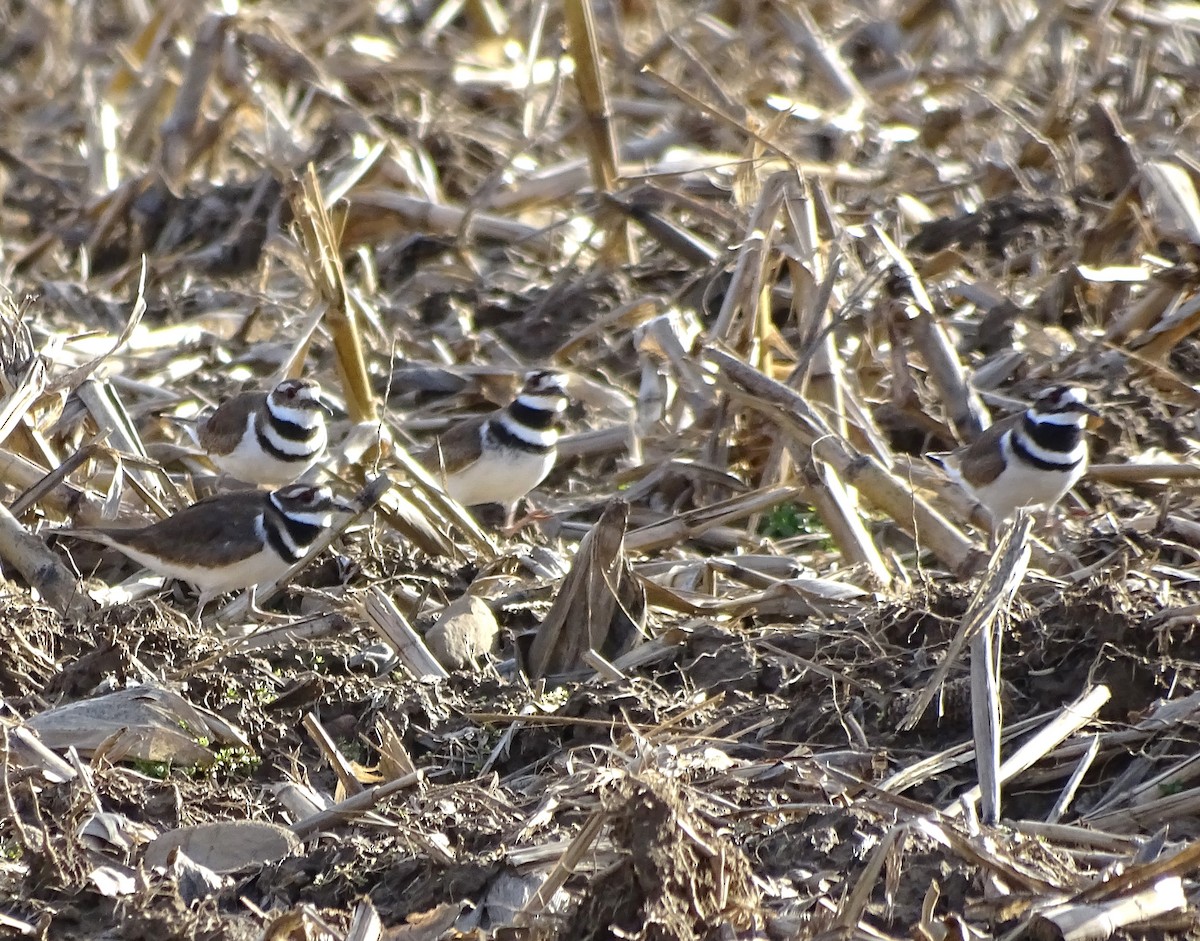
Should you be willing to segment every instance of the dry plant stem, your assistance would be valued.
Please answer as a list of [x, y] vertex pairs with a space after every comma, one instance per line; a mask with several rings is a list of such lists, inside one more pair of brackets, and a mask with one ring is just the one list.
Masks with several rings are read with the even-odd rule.
[[[149, 461], [144, 447], [136, 430], [115, 389], [109, 383], [86, 379], [77, 387], [76, 393], [87, 408], [102, 435], [106, 434], [115, 449], [136, 456], [144, 461]], [[162, 502], [163, 488], [157, 475], [144, 470], [129, 468], [127, 472], [131, 481], [136, 480], [139, 492], [145, 494], [150, 508], [161, 518], [170, 514]]]
[[24, 417], [34, 403], [42, 394], [46, 385], [46, 364], [40, 356], [35, 355], [33, 360], [18, 380], [14, 389], [4, 400], [0, 408], [0, 444], [7, 443], [9, 438], [21, 424]]
[[618, 455], [630, 449], [630, 430], [628, 425], [614, 425], [575, 433], [560, 438], [557, 450], [559, 462], [576, 457], [588, 457], [600, 455]]
[[[587, 187], [591, 178], [589, 161], [585, 158], [573, 158], [544, 167], [535, 177], [515, 181], [509, 186], [479, 194], [478, 204], [481, 209], [496, 212], [510, 212], [533, 208], [573, 196]], [[619, 177], [632, 178], [646, 172], [646, 163], [660, 158], [670, 147], [692, 143], [692, 137], [683, 128], [666, 128], [653, 133], [620, 142]], [[710, 154], [712, 164], [738, 161], [736, 155]]]
[[524, 925], [543, 912], [555, 894], [560, 889], [589, 851], [599, 836], [608, 818], [607, 811], [598, 811], [592, 815], [555, 864], [531, 898], [515, 916], [513, 922], [517, 926]]
[[[294, 328], [294, 337], [291, 352], [284, 360], [276, 374], [266, 385], [273, 386], [286, 379], [304, 377], [305, 362], [313, 334], [327, 315], [327, 304], [319, 299], [313, 309], [309, 311], [305, 320], [298, 328]], [[356, 323], [353, 317], [351, 323]]]
[[344, 620], [340, 614], [333, 613], [310, 618], [301, 618], [299, 622], [278, 627], [254, 630], [223, 643], [217, 652], [201, 660], [193, 660], [185, 666], [167, 675], [171, 682], [180, 682], [219, 663], [235, 651], [257, 651], [268, 647], [292, 646], [332, 634], [344, 628]]
[[306, 785], [291, 780], [271, 785], [269, 789], [287, 813], [295, 819], [305, 819], [321, 811], [331, 802]]
[[371, 811], [385, 798], [394, 793], [422, 782], [430, 770], [426, 769], [405, 776], [401, 778], [372, 787], [292, 825], [291, 829], [297, 836], [304, 838], [337, 823], [342, 823]]
[[1056, 937], [1066, 941], [1089, 941], [1111, 937], [1120, 929], [1143, 924], [1170, 912], [1184, 910], [1189, 902], [1179, 877], [1167, 877], [1136, 893], [1109, 902], [1096, 904], [1065, 903], [1037, 912], [1026, 927], [1030, 937]]
[[848, 443], [831, 435], [816, 439], [812, 447], [814, 458], [825, 460], [838, 474], [844, 483], [854, 488], [894, 520], [900, 528], [909, 534], [921, 549], [929, 549], [955, 575], [963, 577], [975, 571], [981, 560], [981, 554], [977, 547], [946, 519], [913, 493], [871, 457], [856, 455]]
[[[88, 208], [95, 211], [98, 217], [88, 239], [87, 246], [89, 252], [95, 252], [113, 236], [114, 232], [124, 221], [135, 198], [152, 184], [152, 178], [147, 176], [122, 183], [115, 189], [96, 200]], [[122, 276], [119, 270], [111, 276], [115, 280]]]
[[556, 363], [569, 364], [568, 356], [586, 346], [587, 341], [602, 337], [615, 330], [631, 330], [661, 315], [665, 302], [662, 297], [651, 295], [646, 295], [598, 315], [582, 324], [550, 355], [549, 360]]
[[81, 592], [74, 576], [40, 538], [28, 532], [6, 508], [0, 505], [0, 558], [17, 570], [30, 586], [36, 590], [48, 603], [65, 616], [73, 618], [83, 617], [92, 607], [87, 597]]
[[653, 360], [665, 359], [673, 371], [673, 377], [678, 384], [679, 392], [691, 410], [698, 414], [703, 414], [711, 408], [713, 399], [712, 389], [705, 382], [701, 371], [691, 351], [699, 332], [699, 324], [673, 310], [648, 322], [638, 339], [639, 353], [648, 356]]
[[742, 311], [746, 324], [750, 322], [749, 313], [754, 310], [758, 299], [753, 287], [760, 275], [776, 220], [783, 203], [785, 190], [795, 175], [789, 171], [781, 171], [768, 178], [764, 184], [757, 204], [746, 225], [737, 262], [716, 321], [711, 331], [711, 337], [736, 349], [740, 349], [749, 335], [748, 329], [743, 336], [734, 334], [734, 323], [738, 313]]
[[22, 492], [15, 505], [23, 513], [32, 503], [25, 496], [38, 490], [36, 503], [60, 516], [72, 516], [88, 525], [101, 524], [103, 503], [94, 493], [82, 490], [59, 479], [48, 491], [40, 492], [42, 482], [59, 471], [47, 472], [24, 456], [0, 448], [0, 483]]
[[[347, 234], [356, 238], [379, 237], [370, 229], [383, 229], [381, 236], [393, 231], [406, 233], [415, 226], [441, 235], [458, 235], [468, 216], [468, 210], [458, 207], [388, 190], [365, 188], [354, 192], [347, 224]], [[554, 244], [550, 234], [541, 228], [490, 213], [470, 212], [470, 230], [476, 237], [508, 243], [516, 243], [529, 250], [548, 255], [553, 252]], [[386, 214], [396, 215], [396, 220], [389, 219]]]
[[144, 254], [141, 258], [140, 277], [130, 315], [121, 332], [108, 350], [51, 381], [47, 387], [47, 391], [75, 390], [77, 386], [93, 373], [100, 364], [117, 353], [129, 342], [147, 309], [145, 294], [147, 275], [147, 261]]
[[437, 513], [437, 518], [427, 515], [429, 522], [437, 524], [444, 530], [451, 526], [464, 536], [474, 549], [490, 560], [496, 558], [498, 550], [494, 542], [479, 526], [469, 512], [445, 493], [428, 470], [413, 459], [405, 448], [395, 447], [392, 454], [393, 461], [401, 467], [409, 480], [422, 490], [428, 502], [432, 503]]
[[1200, 465], [1194, 464], [1098, 464], [1089, 466], [1087, 472], [1088, 477], [1108, 483], [1117, 484], [1126, 484], [1155, 481], [1190, 480], [1200, 478]]
[[429, 651], [423, 641], [389, 597], [378, 588], [371, 588], [362, 604], [363, 613], [380, 634], [388, 643], [413, 676], [417, 678], [427, 677], [446, 678], [449, 674]]
[[[990, 825], [996, 824], [1000, 817], [1000, 764], [1001, 714], [999, 665], [1001, 661], [1003, 623], [994, 615], [984, 618], [971, 641], [971, 704], [981, 822]], [[1029, 561], [1029, 550], [1026, 543], [1033, 520], [1028, 514], [1020, 513], [1005, 529], [989, 566], [989, 572], [998, 567], [1011, 566], [1011, 574], [1007, 575], [1003, 584], [1014, 592], [1019, 585]], [[1006, 591], [1001, 595], [991, 595], [993, 611], [1012, 596]]]
[[868, 569], [877, 586], [883, 588], [891, 585], [892, 577], [840, 478], [827, 464], [812, 462], [814, 480], [810, 480], [809, 494], [815, 510], [829, 528], [831, 536], [850, 564], [862, 564]]
[[136, 39], [124, 45], [121, 65], [112, 73], [103, 96], [110, 100], [126, 93], [141, 84], [141, 74], [147, 65], [152, 52], [156, 51], [170, 27], [186, 11], [182, 6], [166, 5], [155, 9], [145, 22]]
[[231, 18], [222, 15], [214, 14], [209, 16], [197, 31], [182, 83], [177, 91], [172, 111], [160, 128], [162, 144], [162, 169], [165, 177], [173, 186], [178, 184], [185, 170], [197, 155], [198, 145], [204, 140], [199, 133], [202, 107], [207, 87], [217, 62]]
[[56, 449], [40, 430], [36, 428], [31, 415], [25, 413], [16, 424], [8, 440], [9, 449], [30, 457], [34, 462], [47, 467], [54, 467], [59, 463], [60, 459]]
[[801, 354], [800, 360], [785, 384], [790, 387], [803, 389], [803, 382], [811, 367], [811, 358], [820, 348], [828, 349], [832, 342], [830, 303], [841, 267], [841, 250], [835, 242], [822, 252], [816, 217], [816, 204], [807, 181], [802, 177], [795, 184], [786, 188], [784, 196], [784, 224], [789, 234], [799, 245], [800, 258], [788, 261], [794, 287], [792, 305], [798, 339], [794, 344], [799, 350], [813, 352]]
[[365, 151], [360, 158], [352, 162], [327, 182], [327, 187], [324, 191], [326, 205], [336, 204], [347, 197], [362, 180], [379, 167], [381, 159], [388, 153], [389, 147], [387, 143], [381, 140], [376, 142]]
[[801, 446], [811, 450], [814, 458], [826, 462], [844, 483], [852, 486], [886, 513], [924, 548], [929, 548], [955, 575], [964, 576], [972, 572], [982, 556], [976, 546], [872, 458], [856, 454], [847, 442], [827, 431], [800, 395], [723, 351], [710, 349], [703, 354], [709, 363], [716, 366], [725, 385], [741, 403], [762, 412], [783, 429], [790, 433]]
[[980, 821], [989, 826], [999, 822], [1001, 803], [999, 768], [1000, 759], [1001, 709], [998, 672], [1002, 646], [1002, 626], [997, 618], [992, 618], [985, 623], [971, 641], [971, 699], [972, 721], [976, 760], [977, 786], [980, 796]]
[[1061, 897], [1062, 891], [1058, 883], [1037, 876], [1031, 869], [993, 845], [984, 844], [976, 838], [968, 835], [953, 822], [935, 815], [914, 817], [911, 824], [915, 829], [948, 848], [964, 862], [977, 866], [986, 873], [994, 873], [1006, 883], [1010, 891]]
[[1157, 799], [1140, 805], [1101, 812], [1090, 812], [1082, 816], [1089, 824], [1122, 831], [1133, 830], [1151, 830], [1185, 817], [1192, 817], [1200, 814], [1200, 788], [1192, 788], [1185, 791], [1168, 794]]
[[878, 886], [883, 867], [890, 855], [897, 851], [903, 837], [907, 835], [908, 827], [902, 823], [891, 827], [873, 850], [870, 858], [862, 870], [852, 891], [846, 896], [834, 922], [835, 927], [849, 931], [860, 922], [872, 895]]
[[[1141, 749], [1107, 787], [1103, 793], [1083, 816], [1088, 820], [1097, 819], [1117, 807], [1116, 814], [1125, 813], [1120, 808], [1129, 802], [1134, 791], [1144, 783], [1150, 774], [1157, 759], [1161, 758], [1166, 744], [1160, 743], [1153, 747]], [[1177, 794], [1171, 797], [1181, 796]]]
[[426, 496], [400, 484], [383, 496], [378, 507], [378, 513], [386, 522], [389, 528], [407, 543], [433, 557], [459, 557], [461, 553], [448, 526], [441, 530], [437, 525], [441, 516], [428, 500], [417, 502], [409, 498]]
[[467, 18], [473, 32], [481, 38], [503, 36], [507, 31], [509, 21], [504, 9], [497, 0], [467, 0], [465, 10]]
[[839, 103], [860, 111], [867, 103], [868, 97], [835, 46], [818, 26], [806, 7], [801, 4], [785, 3], [775, 0], [772, 4], [775, 19], [782, 27], [787, 36], [813, 58], [826, 85], [839, 99]]
[[1142, 189], [1151, 191], [1158, 201], [1159, 226], [1192, 243], [1200, 242], [1200, 203], [1192, 176], [1175, 160], [1150, 160], [1142, 168]]
[[731, 114], [727, 108], [698, 96], [650, 67], [642, 67], [642, 76], [658, 82], [689, 107], [709, 115], [733, 129], [747, 140], [757, 144], [774, 155], [778, 159], [760, 164], [765, 173], [759, 174], [764, 177], [769, 169], [782, 170], [786, 168], [808, 174], [828, 174], [840, 179], [854, 178], [862, 179], [872, 174], [841, 167], [835, 168], [825, 164], [794, 161], [784, 148], [760, 133], [746, 122], [741, 115]]
[[1200, 323], [1200, 298], [1192, 297], [1185, 300], [1150, 331], [1128, 344], [1135, 349], [1140, 359], [1161, 366], [1168, 372], [1166, 359], [1184, 338], [1192, 334]]
[[1057, 824], [1073, 801], [1080, 785], [1087, 772], [1091, 767], [1099, 751], [1100, 745], [1100, 736], [1094, 733], [1089, 739], [1088, 749], [1079, 759], [1070, 777], [1057, 798], [1054, 805], [1048, 813], [1046, 819], [1047, 824]]
[[1132, 865], [1109, 878], [1099, 880], [1091, 887], [1078, 894], [1074, 900], [1079, 902], [1102, 901], [1119, 898], [1157, 884], [1160, 880], [1175, 877], [1184, 878], [1200, 869], [1200, 843], [1192, 842], [1172, 856], [1159, 858], [1151, 862]]
[[311, 712], [306, 712], [302, 720], [302, 724], [317, 747], [332, 767], [342, 789], [348, 795], [354, 795], [362, 792], [363, 788], [348, 761], [341, 752], [315, 715]]
[[1016, 78], [1025, 71], [1028, 58], [1037, 47], [1066, 4], [1066, 0], [1049, 0], [1038, 5], [1038, 15], [1021, 31], [1013, 34], [998, 53], [997, 62], [1001, 64], [1001, 79], [988, 89], [989, 98], [995, 101], [1005, 102], [1012, 93]]
[[47, 781], [54, 783], [63, 783], [77, 777], [78, 773], [74, 767], [45, 745], [33, 731], [23, 726], [15, 726], [10, 729], [5, 725], [4, 732], [6, 739], [0, 752], [7, 767], [28, 768], [36, 767]]
[[626, 538], [625, 547], [629, 552], [648, 552], [684, 541], [694, 539], [713, 529], [767, 510], [797, 498], [801, 491], [795, 487], [776, 487], [735, 497], [728, 500], [673, 516], [662, 522], [631, 531]]
[[982, 417], [987, 412], [977, 393], [968, 386], [961, 362], [942, 326], [927, 311], [917, 311], [908, 322], [914, 344], [920, 351], [928, 369], [930, 377], [961, 441], [971, 441], [983, 431]]
[[[584, 114], [585, 143], [592, 170], [593, 182], [599, 192], [609, 194], [613, 192], [618, 178], [618, 163], [616, 139], [601, 67], [601, 57], [591, 0], [565, 0], [563, 11], [572, 56], [575, 62], [574, 76]], [[633, 244], [625, 217], [611, 212], [615, 235], [607, 245], [607, 252], [621, 251], [621, 256], [611, 256], [626, 264], [635, 257]]]
[[379, 941], [383, 936], [383, 927], [381, 919], [372, 903], [365, 898], [359, 901], [355, 908], [349, 927], [343, 941]]
[[338, 611], [303, 618], [299, 621], [273, 627], [260, 628], [234, 639], [220, 655], [208, 662], [208, 667], [220, 660], [221, 656], [234, 649], [246, 651], [277, 649], [286, 646], [301, 646], [345, 631], [346, 617]]
[[1173, 282], [1161, 282], [1152, 286], [1137, 303], [1132, 305], [1124, 314], [1117, 317], [1109, 324], [1105, 334], [1105, 340], [1112, 343], [1121, 343], [1147, 330], [1162, 320], [1167, 311], [1179, 304], [1185, 295], [1185, 288]]
[[847, 367], [835, 343], [833, 330], [831, 326], [818, 332], [807, 352], [801, 354], [800, 362], [788, 378], [786, 385], [801, 392], [831, 424], [831, 428], [841, 437], [848, 438], [850, 433], [847, 400], [853, 398], [847, 379]]
[[1032, 524], [1032, 518], [1022, 513], [1005, 532], [984, 573], [971, 604], [963, 618], [958, 631], [941, 662], [900, 723], [900, 729], [912, 729], [942, 686], [950, 670], [961, 655], [966, 645], [1006, 609], [1025, 574], [1029, 559], [1028, 533]]
[[[56, 510], [66, 505], [82, 502], [82, 495], [68, 484], [63, 489], [73, 494], [65, 500], [52, 500], [50, 493], [63, 484], [66, 478], [85, 463], [104, 451], [100, 444], [108, 438], [107, 432], [102, 432], [91, 441], [82, 446], [31, 486], [23, 488], [19, 496], [11, 503], [10, 510], [14, 516], [20, 517], [33, 506], [44, 502]], [[7, 462], [8, 453], [0, 449], [0, 479], [5, 483], [10, 483], [5, 472], [9, 466]], [[74, 515], [63, 510], [64, 515]]]
[[40, 933], [37, 926], [31, 923], [16, 918], [6, 914], [0, 913], [0, 927], [12, 932], [19, 936], [26, 937], [35, 937]]
[[630, 200], [622, 200], [614, 197], [606, 200], [606, 204], [627, 215], [644, 232], [666, 249], [674, 253], [683, 261], [699, 269], [712, 264], [720, 257], [721, 251], [717, 246], [682, 226], [673, 224], [655, 212]]
[[583, 653], [583, 661], [593, 669], [605, 680], [611, 682], [624, 682], [629, 678], [610, 662], [593, 649], [589, 649]]
[[1013, 827], [1017, 832], [1108, 853], [1130, 856], [1137, 852], [1144, 842], [1142, 837], [1113, 834], [1082, 826], [1066, 824], [1053, 824], [1027, 820], [1013, 821]]
[[301, 181], [301, 188], [293, 202], [293, 209], [311, 267], [313, 286], [326, 305], [325, 319], [333, 336], [336, 356], [348, 413], [352, 424], [377, 421], [376, 407], [364, 360], [362, 345], [354, 313], [351, 309], [341, 257], [341, 237], [334, 224], [324, 199], [314, 166], [310, 164]]
[[971, 441], [981, 433], [986, 411], [979, 397], [967, 384], [964, 369], [958, 356], [940, 324], [933, 319], [933, 307], [922, 282], [910, 259], [881, 228], [872, 225], [872, 230], [885, 250], [905, 276], [912, 300], [906, 322], [915, 345], [921, 353], [929, 370], [931, 380], [947, 408], [960, 440]]
[[[999, 784], [1004, 784], [1049, 754], [1053, 749], [1095, 718], [1098, 712], [1108, 701], [1111, 695], [1107, 686], [1099, 685], [1088, 690], [1078, 699], [1064, 707], [1057, 716], [1021, 746], [999, 766], [997, 777]], [[960, 813], [964, 803], [974, 803], [979, 800], [981, 795], [978, 787], [973, 787], [945, 809], [945, 813], [952, 816]]]
[[1173, 794], [1179, 792], [1185, 784], [1189, 784], [1200, 775], [1200, 755], [1190, 755], [1176, 762], [1166, 769], [1150, 778], [1131, 790], [1123, 799], [1134, 806], [1142, 805], [1152, 802], [1163, 794]]

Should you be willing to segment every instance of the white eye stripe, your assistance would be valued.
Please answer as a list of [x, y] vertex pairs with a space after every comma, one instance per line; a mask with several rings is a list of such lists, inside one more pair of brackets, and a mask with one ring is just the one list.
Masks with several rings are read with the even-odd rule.
[[[270, 495], [270, 500], [279, 511], [289, 515], [295, 512], [305, 512], [310, 509], [327, 508], [332, 502], [332, 492], [326, 487], [314, 488], [307, 486], [292, 485], [287, 487], [281, 488]], [[297, 509], [290, 510], [285, 507], [289, 503]]]
[[318, 396], [321, 392], [321, 384], [314, 380], [301, 380], [294, 379], [283, 381], [275, 386], [271, 391], [275, 395], [285, 395], [289, 394], [313, 397]]

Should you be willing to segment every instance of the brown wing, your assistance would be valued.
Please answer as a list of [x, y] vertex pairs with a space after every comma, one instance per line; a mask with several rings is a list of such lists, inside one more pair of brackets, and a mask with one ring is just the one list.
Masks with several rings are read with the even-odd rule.
[[224, 402], [209, 416], [197, 426], [197, 439], [200, 446], [210, 453], [224, 455], [232, 452], [239, 442], [246, 427], [248, 417], [251, 413], [265, 409], [265, 405], [267, 393], [260, 391], [247, 391], [234, 396]]
[[415, 459], [436, 476], [442, 473], [451, 474], [463, 469], [479, 458], [481, 453], [481, 428], [491, 416], [484, 415], [461, 422], [439, 436], [434, 445], [414, 455]]
[[998, 445], [999, 440], [1005, 431], [1012, 428], [1024, 418], [1023, 413], [1018, 413], [989, 426], [977, 439], [958, 453], [956, 462], [959, 472], [966, 483], [974, 487], [985, 486], [995, 480], [1004, 469], [1005, 464], [1003, 455]]
[[204, 566], [214, 566], [248, 558], [261, 550], [262, 545], [255, 528], [255, 520], [266, 504], [267, 495], [259, 492], [247, 491], [229, 494], [218, 494], [200, 501], [159, 522], [139, 530], [96, 530], [125, 545], [159, 558], [176, 558], [185, 546], [189, 561]]

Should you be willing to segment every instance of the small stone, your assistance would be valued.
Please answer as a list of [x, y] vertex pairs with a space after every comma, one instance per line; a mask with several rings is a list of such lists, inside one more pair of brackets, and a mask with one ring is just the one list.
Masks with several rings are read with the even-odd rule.
[[468, 668], [477, 669], [479, 659], [491, 650], [499, 634], [499, 626], [492, 611], [482, 599], [471, 595], [464, 595], [446, 607], [436, 625], [428, 631], [425, 637], [426, 646], [442, 666], [448, 670]]

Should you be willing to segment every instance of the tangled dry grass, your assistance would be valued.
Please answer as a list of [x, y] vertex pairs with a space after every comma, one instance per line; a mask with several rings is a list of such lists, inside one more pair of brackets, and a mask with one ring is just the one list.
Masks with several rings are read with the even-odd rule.
[[[1125, 2], [611, 2], [139, 3], [18, 0], [0, 10], [0, 243], [9, 302], [0, 343], [0, 551], [8, 580], [0, 626], [4, 770], [0, 809], [0, 930], [19, 937], [100, 939], [510, 938], [1079, 937], [1196, 935], [1200, 717], [1197, 448], [1200, 21], [1192, 4]], [[161, 517], [213, 485], [168, 418], [297, 372], [320, 378], [339, 404], [325, 476], [347, 495], [386, 478], [393, 486], [274, 602], [292, 621], [247, 630], [235, 602], [217, 625], [193, 623], [190, 603], [116, 559], [55, 543], [54, 526]], [[577, 398], [557, 469], [535, 495], [538, 517], [512, 538], [448, 501], [406, 455], [454, 419], [504, 401], [527, 366], [565, 369]], [[1091, 430], [1093, 471], [1048, 519], [1019, 522], [991, 555], [969, 504], [923, 456], [968, 440], [1052, 381], [1085, 386], [1105, 416]], [[448, 672], [419, 639], [450, 604], [491, 657], [468, 645]]]

